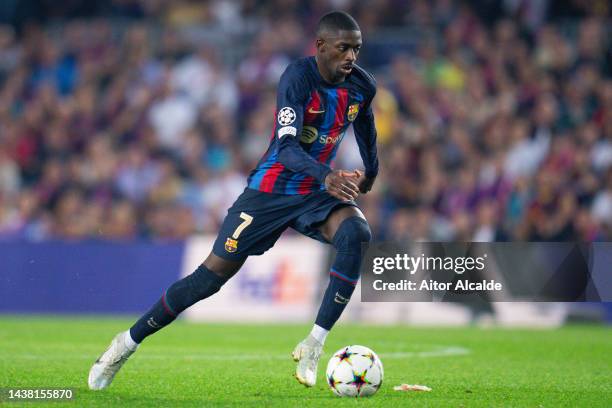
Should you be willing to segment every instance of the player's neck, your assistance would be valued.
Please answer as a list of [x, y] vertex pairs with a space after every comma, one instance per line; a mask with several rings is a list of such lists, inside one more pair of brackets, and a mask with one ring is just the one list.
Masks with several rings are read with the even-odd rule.
[[324, 65], [319, 62], [318, 56], [315, 55], [315, 59], [317, 67], [317, 69], [320, 75], [324, 81], [332, 85], [337, 85], [345, 81], [346, 77], [346, 76], [343, 75], [339, 76], [335, 76], [325, 70]]

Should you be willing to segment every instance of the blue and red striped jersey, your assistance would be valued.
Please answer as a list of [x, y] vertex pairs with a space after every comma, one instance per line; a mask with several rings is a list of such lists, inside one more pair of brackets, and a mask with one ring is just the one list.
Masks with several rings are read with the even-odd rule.
[[297, 60], [289, 65], [281, 77], [278, 87], [274, 130], [267, 150], [248, 178], [248, 188], [265, 192], [290, 195], [305, 194], [324, 189], [324, 179], [331, 170], [330, 166], [349, 125], [353, 123], [359, 149], [364, 163], [366, 176], [373, 177], [378, 174], [378, 162], [376, 148], [376, 133], [371, 103], [376, 91], [376, 85], [373, 77], [359, 66], [354, 65], [353, 70], [342, 83], [334, 85], [329, 84], [320, 76], [314, 56]]

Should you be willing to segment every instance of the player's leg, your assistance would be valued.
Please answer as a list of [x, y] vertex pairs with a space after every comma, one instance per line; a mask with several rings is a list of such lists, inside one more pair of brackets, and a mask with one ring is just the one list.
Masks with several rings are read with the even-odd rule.
[[317, 340], [323, 343], [328, 332], [339, 318], [351, 297], [358, 281], [362, 258], [362, 248], [364, 243], [369, 243], [371, 239], [370, 227], [361, 211], [355, 207], [343, 207], [334, 211], [320, 229], [323, 235], [335, 248], [337, 252], [330, 271], [330, 279], [317, 316], [313, 333]]
[[281, 234], [287, 227], [290, 218], [285, 213], [290, 214], [295, 206], [300, 203], [299, 198], [272, 195], [247, 188], [228, 211], [215, 242], [211, 253], [204, 262], [195, 272], [171, 285], [163, 294], [159, 301], [128, 330], [117, 335], [109, 348], [96, 362], [90, 371], [89, 386], [93, 389], [102, 389], [108, 386], [117, 372], [143, 339], [171, 323], [184, 310], [195, 303], [216, 293], [240, 268], [248, 256], [261, 254], [272, 247]]
[[240, 269], [246, 258], [239, 260], [229, 260], [221, 258], [211, 252], [203, 264], [198, 267], [192, 274], [175, 282], [164, 292], [160, 300], [156, 303], [127, 331], [119, 333], [113, 340], [110, 346], [96, 361], [90, 371], [88, 381], [90, 389], [99, 390], [108, 387], [121, 367], [136, 350], [142, 340], [170, 324], [183, 311], [192, 305], [214, 294]]
[[215, 294], [230, 278], [236, 274], [244, 262], [246, 258], [236, 261], [224, 259], [211, 252], [205, 261], [191, 274], [173, 283], [162, 295], [159, 301], [132, 326], [129, 331], [131, 339], [136, 343], [141, 343], [145, 338], [171, 323], [183, 311], [194, 304]]
[[337, 254], [330, 272], [330, 280], [322, 301], [316, 320], [310, 335], [297, 346], [293, 354], [294, 359], [299, 361], [296, 370], [296, 377], [299, 382], [307, 386], [313, 386], [316, 382], [317, 364], [327, 335], [344, 310], [352, 295], [359, 277], [362, 257], [362, 244], [371, 241], [371, 234], [369, 226], [360, 210], [352, 206], [343, 206], [333, 210], [329, 216], [319, 229], [324, 238], [336, 248]]

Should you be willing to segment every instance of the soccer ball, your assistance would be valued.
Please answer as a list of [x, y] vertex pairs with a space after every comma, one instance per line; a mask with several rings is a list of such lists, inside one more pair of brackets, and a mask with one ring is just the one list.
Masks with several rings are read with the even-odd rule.
[[374, 395], [382, 384], [384, 374], [382, 362], [372, 350], [366, 347], [358, 345], [353, 345], [340, 348], [331, 358], [327, 366], [326, 377], [331, 390], [337, 395], [343, 397], [362, 397]]

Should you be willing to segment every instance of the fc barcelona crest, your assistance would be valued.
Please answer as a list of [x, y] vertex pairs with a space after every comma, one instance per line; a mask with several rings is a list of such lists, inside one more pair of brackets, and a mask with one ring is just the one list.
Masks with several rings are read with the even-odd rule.
[[359, 111], [359, 104], [353, 104], [349, 106], [348, 110], [348, 114], [347, 116], [349, 121], [351, 122], [355, 120]]
[[231, 238], [228, 237], [225, 244], [225, 250], [230, 253], [236, 252], [237, 250], [237, 244], [238, 244], [237, 240], [235, 240]]

